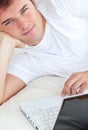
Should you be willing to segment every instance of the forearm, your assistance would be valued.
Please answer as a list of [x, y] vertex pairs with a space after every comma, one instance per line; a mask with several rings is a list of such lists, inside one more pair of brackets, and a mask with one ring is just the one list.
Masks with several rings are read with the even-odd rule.
[[6, 82], [5, 83], [6, 80], [6, 74], [8, 65], [13, 52], [15, 47], [14, 48], [14, 44], [8, 43], [7, 44], [4, 40], [3, 44], [0, 44], [0, 105], [3, 101], [3, 100], [5, 92], [5, 88], [6, 84], [5, 86]]

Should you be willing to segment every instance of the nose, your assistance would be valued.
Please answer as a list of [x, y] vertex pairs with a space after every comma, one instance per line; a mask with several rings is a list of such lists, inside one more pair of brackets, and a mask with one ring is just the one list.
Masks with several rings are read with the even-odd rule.
[[20, 18], [16, 20], [16, 23], [18, 27], [19, 28], [24, 31], [25, 30], [27, 29], [28, 25], [28, 21], [27, 20], [23, 18]]

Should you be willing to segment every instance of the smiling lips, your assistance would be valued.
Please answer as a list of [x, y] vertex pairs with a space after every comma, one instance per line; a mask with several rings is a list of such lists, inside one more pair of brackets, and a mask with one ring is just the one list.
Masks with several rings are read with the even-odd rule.
[[30, 29], [23, 33], [23, 35], [27, 35], [31, 33], [34, 27], [34, 24]]

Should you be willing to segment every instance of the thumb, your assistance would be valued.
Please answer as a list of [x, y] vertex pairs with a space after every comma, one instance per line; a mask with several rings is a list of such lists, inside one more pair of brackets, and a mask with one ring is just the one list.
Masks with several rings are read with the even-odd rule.
[[66, 92], [64, 88], [63, 89], [61, 93], [61, 96], [65, 96], [66, 94]]

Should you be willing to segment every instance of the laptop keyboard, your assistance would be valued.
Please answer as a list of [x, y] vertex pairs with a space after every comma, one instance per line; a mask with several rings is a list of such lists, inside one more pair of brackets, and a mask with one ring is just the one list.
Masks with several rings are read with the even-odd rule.
[[53, 128], [55, 124], [57, 117], [61, 109], [63, 102], [63, 98], [60, 96], [54, 96], [52, 97], [42, 98], [37, 100], [37, 99], [35, 100], [23, 102], [20, 106], [21, 110], [25, 116], [32, 125], [36, 130], [53, 130]]
[[[54, 107], [50, 108], [42, 110], [40, 109], [33, 111], [28, 112], [28, 117], [27, 117], [35, 128], [37, 130], [52, 130], [56, 120], [58, 113], [59, 107]], [[32, 121], [31, 119], [32, 116]], [[36, 127], [35, 125], [36, 123]]]

